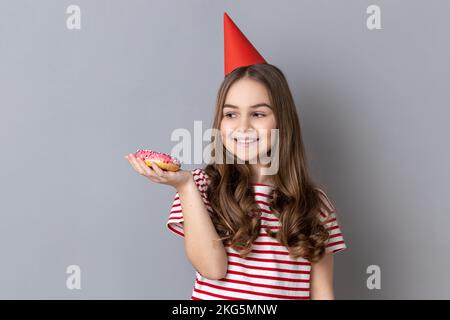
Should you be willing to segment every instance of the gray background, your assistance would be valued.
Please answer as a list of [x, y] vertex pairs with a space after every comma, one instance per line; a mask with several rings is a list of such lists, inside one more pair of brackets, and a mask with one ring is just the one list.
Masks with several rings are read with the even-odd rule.
[[[268, 61], [281, 68], [288, 79], [297, 105], [313, 177], [322, 184], [335, 205], [348, 248], [335, 256], [335, 289], [337, 298], [372, 299], [450, 298], [449, 256], [450, 190], [449, 113], [450, 47], [448, 39], [450, 1], [432, 1], [199, 1], [5, 1], [0, 2], [0, 129], [1, 149], [0, 172], [0, 298], [123, 299], [190, 299], [195, 274], [185, 256], [182, 239], [168, 231], [165, 225], [174, 193], [171, 187], [153, 184], [133, 171], [123, 156], [142, 147], [168, 152], [177, 143], [170, 141], [170, 133], [178, 127], [193, 130], [194, 120], [202, 120], [206, 130], [211, 124], [215, 97], [223, 75], [223, 11], [227, 12]], [[366, 9], [371, 3], [381, 6], [382, 30], [369, 31], [366, 27]], [[65, 9], [72, 3], [81, 6], [82, 30], [67, 30]], [[72, 264], [81, 266], [82, 290], [66, 290], [66, 267]], [[381, 268], [381, 290], [368, 290], [366, 268], [373, 263]]]

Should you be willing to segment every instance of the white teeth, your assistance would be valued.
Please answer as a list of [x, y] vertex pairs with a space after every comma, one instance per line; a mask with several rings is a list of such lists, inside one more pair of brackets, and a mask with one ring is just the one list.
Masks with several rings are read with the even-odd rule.
[[257, 139], [247, 140], [234, 139], [239, 143], [252, 143], [257, 141]]

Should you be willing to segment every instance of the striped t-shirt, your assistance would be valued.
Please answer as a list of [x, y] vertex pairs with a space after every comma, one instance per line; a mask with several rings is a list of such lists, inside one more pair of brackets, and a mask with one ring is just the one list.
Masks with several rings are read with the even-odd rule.
[[[255, 199], [261, 210], [261, 227], [259, 236], [253, 243], [251, 253], [245, 258], [240, 257], [239, 253], [229, 246], [225, 246], [228, 257], [228, 268], [226, 276], [219, 280], [211, 280], [204, 277], [197, 271], [191, 300], [260, 300], [264, 299], [299, 300], [310, 299], [310, 279], [311, 263], [302, 257], [295, 259], [290, 257], [287, 248], [276, 240], [268, 236], [265, 230], [269, 228], [275, 231], [280, 228], [280, 223], [277, 217], [272, 213], [268, 204], [274, 187], [263, 184], [253, 184]], [[326, 252], [335, 252], [345, 249], [346, 245], [335, 215], [335, 210], [330, 201], [322, 189], [318, 189], [321, 199], [330, 210], [321, 210], [320, 219], [330, 233], [330, 237], [326, 245]], [[183, 215], [178, 193], [176, 193], [166, 226], [177, 235], [184, 236], [183, 227]], [[194, 169], [192, 175], [210, 215], [212, 210], [207, 199], [206, 192], [209, 180], [204, 170], [200, 169]]]

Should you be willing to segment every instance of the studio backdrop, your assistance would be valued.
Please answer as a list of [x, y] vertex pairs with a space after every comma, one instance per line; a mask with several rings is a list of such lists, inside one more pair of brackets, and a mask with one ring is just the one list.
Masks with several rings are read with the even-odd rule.
[[[209, 1], [205, 0], [131, 1], [0, 0], [0, 135], [1, 143], [0, 176], [0, 299], [190, 299], [196, 272], [185, 256], [183, 239], [173, 234], [166, 225], [175, 189], [152, 183], [132, 171], [124, 156], [143, 147], [168, 153], [177, 143], [171, 134], [178, 129], [202, 133], [211, 127], [217, 90], [223, 79], [223, 12], [228, 12], [267, 59], [285, 73], [295, 100], [312, 177], [323, 186], [334, 203], [348, 248], [335, 255], [334, 283], [336, 299], [450, 299], [450, 230], [450, 137], [449, 120], [450, 44], [448, 39], [450, 2], [443, 0], [405, 0]], [[193, 161], [183, 168], [192, 169], [204, 166]]]

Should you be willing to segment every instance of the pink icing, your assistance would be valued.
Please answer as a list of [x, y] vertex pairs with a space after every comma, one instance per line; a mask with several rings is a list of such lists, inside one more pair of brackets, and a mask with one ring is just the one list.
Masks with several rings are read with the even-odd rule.
[[167, 163], [172, 163], [176, 165], [180, 165], [180, 161], [176, 158], [164, 153], [157, 152], [150, 150], [145, 150], [139, 149], [135, 154], [135, 156], [144, 159], [154, 160], [158, 160]]

